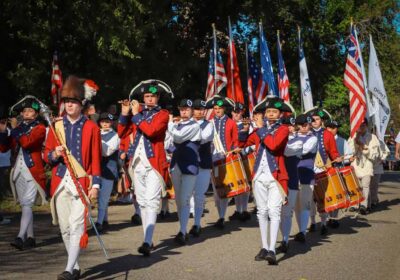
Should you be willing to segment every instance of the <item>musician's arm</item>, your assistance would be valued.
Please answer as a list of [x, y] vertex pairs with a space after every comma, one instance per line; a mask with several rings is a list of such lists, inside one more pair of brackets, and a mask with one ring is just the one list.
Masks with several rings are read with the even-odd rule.
[[268, 149], [274, 152], [284, 148], [286, 146], [289, 134], [289, 130], [287, 126], [280, 126], [276, 131], [274, 135], [269, 134], [265, 136], [263, 134], [264, 138], [260, 137], [261, 141], [265, 144]]
[[187, 125], [179, 129], [178, 128], [178, 124], [174, 123], [169, 123], [168, 126], [168, 131], [171, 135], [173, 139], [173, 142], [178, 144], [182, 143], [186, 141], [198, 141], [200, 137], [200, 126], [196, 123], [191, 124], [193, 125]]
[[18, 141], [21, 147], [25, 149], [28, 149], [36, 147], [41, 147], [45, 139], [46, 135], [46, 129], [44, 125], [38, 125], [32, 129], [31, 133], [21, 135], [18, 139]]
[[141, 113], [139, 113], [133, 116], [131, 120], [147, 137], [151, 138], [160, 136], [164, 135], [166, 130], [167, 130], [169, 118], [169, 114], [165, 110], [161, 110], [163, 111], [158, 112], [151, 121], [150, 123], [147, 122]]
[[129, 116], [123, 115], [121, 114], [119, 118], [117, 129], [118, 136], [122, 139], [123, 138], [128, 137], [128, 135], [132, 133], [133, 129], [130, 121]]
[[259, 138], [257, 134], [256, 133], [257, 129], [256, 129], [249, 135], [246, 134], [246, 135], [240, 133], [239, 136], [239, 146], [242, 148], [250, 146], [256, 145], [256, 143], [260, 140], [258, 140]]
[[314, 137], [310, 137], [303, 145], [303, 149], [302, 154], [305, 155], [309, 153], [316, 153], [317, 149], [318, 140], [317, 137], [313, 136]]
[[43, 156], [44, 161], [48, 164], [52, 166], [56, 165], [60, 162], [62, 162], [62, 157], [56, 157], [55, 154], [55, 149], [57, 145], [57, 143], [53, 130], [50, 130], [46, 139], [45, 144]]
[[232, 131], [231, 129], [232, 145], [231, 150], [233, 150], [239, 147], [239, 141], [238, 137], [239, 133], [238, 128], [235, 122], [233, 120], [232, 123]]
[[338, 153], [336, 142], [333, 134], [330, 132], [326, 130], [324, 132], [324, 137], [326, 137], [327, 141], [326, 145], [328, 149], [327, 150], [328, 155], [331, 160], [335, 160], [339, 158], [340, 156], [339, 151]]
[[111, 139], [110, 141], [106, 142], [102, 140], [102, 156], [104, 156], [106, 157], [111, 155], [119, 149], [120, 141], [120, 140], [117, 134], [115, 134]]

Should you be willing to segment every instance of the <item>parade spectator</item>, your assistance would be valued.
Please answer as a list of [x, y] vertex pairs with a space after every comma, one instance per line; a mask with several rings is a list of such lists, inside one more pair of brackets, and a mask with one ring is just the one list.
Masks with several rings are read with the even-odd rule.
[[[390, 152], [389, 155], [386, 160], [388, 165], [388, 170], [394, 170], [394, 165], [396, 161], [396, 158], [398, 158], [398, 152], [396, 148], [396, 143], [393, 137], [394, 136], [390, 136], [386, 143], [387, 146]], [[398, 138], [400, 138], [399, 135]]]

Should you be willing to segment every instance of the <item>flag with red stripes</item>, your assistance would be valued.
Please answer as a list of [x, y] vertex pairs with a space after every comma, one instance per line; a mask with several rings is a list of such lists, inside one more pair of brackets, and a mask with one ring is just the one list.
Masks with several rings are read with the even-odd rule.
[[252, 117], [252, 113], [256, 103], [255, 93], [258, 86], [260, 77], [259, 72], [259, 67], [256, 62], [255, 58], [251, 54], [250, 50], [247, 50], [247, 63], [248, 67], [247, 80], [248, 104], [249, 104], [249, 113], [250, 117]]
[[279, 36], [278, 32], [277, 41], [278, 62], [279, 71], [278, 69], [278, 86], [280, 98], [281, 98], [285, 101], [289, 102], [290, 101], [289, 92], [289, 81], [288, 77], [283, 58], [281, 49], [281, 45]]
[[55, 52], [53, 56], [52, 66], [51, 83], [51, 93], [52, 101], [55, 105], [59, 104], [60, 92], [63, 83], [62, 80], [62, 74], [58, 63], [58, 59], [57, 52]]
[[344, 84], [350, 91], [349, 95], [350, 101], [350, 128], [351, 126], [350, 136], [353, 137], [357, 131], [366, 116], [367, 108], [365, 92], [365, 82], [363, 78], [360, 58], [361, 54], [359, 51], [358, 41], [356, 35], [356, 30], [354, 25], [352, 25], [351, 30], [350, 39], [348, 45], [348, 53], [344, 75]]

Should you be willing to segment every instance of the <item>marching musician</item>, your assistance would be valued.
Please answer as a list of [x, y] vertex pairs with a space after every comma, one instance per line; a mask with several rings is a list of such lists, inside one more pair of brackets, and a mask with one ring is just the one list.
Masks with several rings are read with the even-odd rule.
[[[343, 159], [343, 163], [347, 165], [351, 164], [350, 163], [350, 159], [353, 153], [350, 148], [347, 140], [342, 137], [338, 134], [338, 129], [340, 125], [337, 121], [333, 120], [329, 120], [325, 122], [325, 126], [327, 130], [333, 134], [336, 142], [337, 149], [339, 153], [339, 154]], [[338, 215], [338, 209], [329, 213], [329, 219], [327, 223], [328, 226], [332, 228], [336, 228], [340, 225], [338, 219], [337, 221]]]
[[40, 109], [40, 105], [36, 98], [29, 97], [16, 104], [14, 111], [19, 112], [23, 119], [22, 123], [8, 131], [6, 122], [0, 124], [0, 152], [12, 151], [12, 157], [14, 160], [10, 181], [14, 197], [20, 203], [22, 210], [19, 233], [11, 245], [20, 250], [35, 247], [36, 243], [34, 238], [32, 205], [37, 204], [42, 205], [46, 203], [46, 190], [45, 186], [46, 182], [45, 172], [41, 154], [46, 135], [46, 128], [38, 119]]
[[[238, 131], [236, 123], [226, 115], [225, 110], [229, 107], [234, 107], [234, 103], [231, 99], [217, 95], [214, 95], [213, 97], [207, 100], [206, 104], [207, 108], [213, 108], [214, 117], [212, 121], [214, 129], [213, 150], [213, 162], [226, 158], [228, 152], [232, 152], [238, 148]], [[214, 226], [220, 229], [224, 228], [225, 215], [229, 202], [227, 198], [220, 198], [217, 193], [214, 185], [214, 197], [219, 216], [219, 218]]]
[[200, 99], [196, 99], [193, 103], [193, 119], [200, 125], [201, 133], [201, 137], [199, 151], [199, 155], [200, 159], [199, 164], [199, 172], [197, 176], [193, 195], [194, 205], [194, 224], [189, 233], [197, 238], [200, 234], [201, 228], [201, 218], [203, 214], [205, 202], [205, 194], [210, 184], [212, 164], [212, 157], [211, 146], [214, 135], [214, 131], [212, 123], [206, 120], [205, 121], [206, 106], [206, 102]]
[[[281, 208], [286, 199], [288, 175], [284, 163], [284, 150], [288, 140], [289, 130], [287, 125], [281, 125], [279, 120], [282, 116], [283, 112], [291, 112], [291, 109], [286, 105], [282, 99], [275, 97], [265, 99], [255, 107], [256, 111], [261, 109], [265, 112], [266, 124], [262, 118], [257, 119], [257, 128], [247, 138], [241, 134], [241, 147], [256, 145], [256, 159], [253, 172], [253, 192], [255, 197], [257, 208], [257, 214], [261, 236], [262, 248], [256, 256], [254, 260], [258, 261], [267, 260], [270, 265], [277, 264], [275, 252], [275, 247], [280, 224]], [[267, 238], [268, 234], [268, 225], [269, 227], [269, 244]]]
[[92, 85], [93, 81], [86, 81], [75, 76], [69, 76], [63, 86], [61, 93], [61, 99], [64, 105], [65, 114], [62, 119], [55, 123], [55, 135], [53, 130], [49, 131], [44, 150], [44, 158], [47, 163], [52, 166], [52, 171], [50, 195], [52, 196], [52, 204], [53, 223], [59, 225], [68, 256], [67, 264], [64, 272], [58, 275], [58, 279], [79, 279], [80, 271], [78, 260], [81, 248], [87, 247], [88, 237], [86, 231], [86, 216], [90, 210], [87, 199], [97, 198], [101, 181], [100, 177], [101, 171], [101, 142], [100, 131], [97, 125], [82, 114], [83, 109], [96, 90]]
[[[329, 162], [340, 162], [341, 160], [340, 155], [337, 150], [335, 138], [334, 138], [333, 134], [323, 127], [323, 120], [329, 119], [329, 115], [326, 110], [320, 107], [316, 107], [306, 112], [306, 113], [312, 117], [314, 121], [312, 123], [312, 129], [314, 134], [318, 140], [318, 146], [317, 157], [321, 159], [323, 166], [315, 166], [314, 170], [316, 174], [324, 171]], [[316, 223], [315, 219], [316, 213], [316, 207], [314, 201], [312, 201], [311, 214], [310, 212], [311, 225], [308, 231], [312, 232], [316, 230]], [[328, 216], [325, 212], [320, 214], [321, 220], [321, 235], [327, 234], [327, 220]]]
[[289, 189], [288, 204], [283, 207], [283, 216], [282, 227], [286, 229], [283, 231], [283, 241], [281, 246], [283, 252], [287, 251], [288, 246], [287, 242], [291, 228], [291, 220], [293, 209], [295, 209], [299, 232], [295, 235], [294, 240], [298, 242], [304, 243], [309, 219], [313, 195], [313, 187], [315, 183], [314, 174], [314, 163], [317, 150], [317, 138], [311, 130], [312, 118], [306, 114], [302, 114], [296, 117], [295, 122], [298, 130], [296, 136], [289, 140], [288, 144], [285, 150], [285, 156], [295, 156], [299, 157], [296, 168], [298, 170], [288, 170], [289, 174], [289, 188], [291, 187], [290, 182], [293, 175], [297, 173], [298, 180], [297, 185], [297, 189], [293, 188]]
[[373, 134], [368, 131], [368, 122], [367, 118], [365, 118], [357, 131], [355, 136], [349, 140], [349, 144], [354, 153], [351, 164], [354, 168], [356, 175], [360, 182], [361, 186], [363, 190], [363, 195], [365, 199], [361, 204], [359, 210], [360, 214], [367, 215], [370, 211], [369, 207], [370, 199], [370, 183], [374, 172], [373, 163], [379, 158], [380, 154], [379, 152], [380, 146], [378, 138]]
[[[245, 192], [241, 194], [234, 197], [235, 204], [236, 210], [233, 215], [228, 218], [231, 220], [237, 220], [246, 221], [251, 219], [251, 214], [247, 211], [250, 194], [250, 192]], [[245, 123], [243, 121], [243, 116], [245, 112], [244, 104], [240, 103], [241, 102], [236, 102], [234, 108], [232, 112], [232, 119], [236, 122], [239, 134], [242, 132], [247, 133], [252, 133], [252, 127], [250, 127], [248, 132], [244, 130]], [[243, 149], [241, 154], [246, 155]]]
[[120, 140], [117, 133], [112, 127], [114, 116], [108, 113], [102, 113], [99, 118], [102, 146], [101, 176], [101, 187], [98, 200], [98, 213], [96, 227], [99, 232], [102, 232], [108, 225], [108, 209], [109, 201], [114, 185], [118, 178], [118, 153], [120, 144]]
[[179, 104], [180, 119], [169, 123], [168, 126], [168, 132], [171, 134], [175, 148], [172, 157], [170, 167], [172, 180], [175, 190], [175, 197], [180, 225], [180, 230], [173, 240], [180, 245], [185, 245], [188, 239], [187, 226], [190, 214], [190, 199], [193, 194], [196, 182], [197, 175], [199, 174], [199, 150], [201, 138], [201, 131], [200, 126], [196, 121], [191, 119], [193, 114], [193, 102], [189, 99], [183, 99]]
[[167, 177], [168, 167], [164, 147], [164, 141], [168, 125], [169, 118], [169, 114], [167, 110], [161, 108], [158, 103], [162, 94], [172, 93], [170, 89], [164, 82], [156, 80], [147, 80], [140, 83], [132, 90], [131, 95], [139, 95], [143, 98], [144, 106], [140, 106], [137, 100], [132, 99], [131, 105], [127, 99], [121, 103], [122, 107], [118, 127], [118, 135], [122, 138], [128, 137], [133, 132], [132, 142], [129, 147], [130, 153], [129, 166], [128, 170], [132, 177], [137, 201], [141, 209], [141, 216], [144, 235], [144, 241], [137, 251], [145, 256], [149, 256], [153, 245], [152, 239], [157, 217], [162, 192], [165, 187], [165, 178]]

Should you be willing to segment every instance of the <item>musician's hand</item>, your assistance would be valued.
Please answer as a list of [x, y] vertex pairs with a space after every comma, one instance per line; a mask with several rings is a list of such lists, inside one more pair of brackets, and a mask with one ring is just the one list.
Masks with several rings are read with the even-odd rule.
[[242, 120], [243, 128], [241, 131], [246, 132], [248, 132], [250, 128], [250, 120], [249, 118], [245, 118]]
[[169, 114], [169, 122], [173, 122], [173, 117], [174, 119], [173, 115], [174, 114]]
[[17, 118], [13, 117], [9, 119], [9, 122], [12, 129], [16, 128], [18, 126], [18, 122]]
[[332, 162], [334, 162], [339, 163], [343, 161], [344, 158], [343, 157], [339, 157], [337, 158]]
[[121, 160], [125, 160], [126, 158], [126, 153], [121, 153], [120, 158]]
[[181, 118], [179, 117], [173, 117], [173, 122], [176, 123], [180, 122], [181, 120]]
[[121, 104], [121, 115], [126, 116], [130, 115], [129, 114], [130, 107], [129, 100], [126, 99], [118, 102]]
[[264, 121], [262, 116], [257, 116], [256, 121], [256, 125], [259, 129], [260, 128], [264, 126]]
[[355, 159], [354, 155], [353, 157], [352, 155], [349, 159], [350, 162], [353, 162]]
[[136, 100], [132, 100], [131, 105], [131, 109], [132, 115], [135, 115], [139, 113], [140, 105], [138, 101]]
[[97, 199], [99, 191], [99, 189], [97, 188], [91, 188], [89, 191], [88, 195], [89, 199]]
[[62, 146], [57, 146], [54, 151], [53, 154], [53, 158], [57, 159], [58, 158], [61, 156], [62, 156], [62, 152], [64, 151], [64, 147]]

